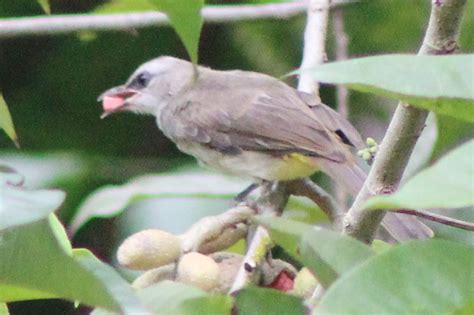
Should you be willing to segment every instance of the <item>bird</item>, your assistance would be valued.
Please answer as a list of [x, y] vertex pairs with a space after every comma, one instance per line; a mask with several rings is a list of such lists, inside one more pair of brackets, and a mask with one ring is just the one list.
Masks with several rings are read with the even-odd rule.
[[[367, 175], [359, 165], [351, 147], [360, 148], [365, 145], [359, 133], [351, 123], [312, 94], [299, 91], [278, 79], [262, 73], [239, 70], [219, 71], [170, 56], [160, 56], [139, 66], [124, 84], [107, 90], [99, 96], [104, 112], [102, 117], [125, 111], [155, 116], [158, 128], [184, 152], [195, 157], [201, 165], [224, 173], [246, 178], [257, 184], [276, 181], [288, 181], [310, 176], [318, 171], [325, 173], [355, 196], [363, 185]], [[430, 235], [423, 223], [413, 217], [392, 213], [387, 216], [391, 223], [404, 226], [392, 229], [396, 239], [424, 238]]]

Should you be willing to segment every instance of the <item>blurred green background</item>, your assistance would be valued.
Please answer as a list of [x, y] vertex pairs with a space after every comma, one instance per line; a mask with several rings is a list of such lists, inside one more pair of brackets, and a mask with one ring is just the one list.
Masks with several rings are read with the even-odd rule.
[[[2, 132], [0, 136], [0, 160], [26, 175], [26, 184], [32, 187], [56, 187], [67, 191], [67, 202], [60, 210], [60, 217], [67, 225], [85, 197], [102, 185], [122, 183], [138, 175], [153, 172], [169, 172], [195, 164], [194, 160], [182, 154], [158, 130], [152, 117], [123, 114], [100, 120], [101, 106], [95, 99], [104, 90], [123, 82], [139, 64], [157, 56], [166, 55], [188, 58], [179, 38], [169, 26], [119, 32], [81, 33], [53, 36], [32, 36], [0, 40], [0, 89], [10, 109], [22, 149], [17, 150]], [[204, 25], [200, 47], [200, 63], [218, 69], [242, 69], [262, 72], [275, 76], [280, 76], [298, 67], [301, 60], [305, 15], [286, 20], [271, 20]], [[350, 57], [390, 53], [415, 53], [420, 46], [429, 16], [430, 0], [369, 0], [344, 6], [345, 27], [350, 39], [349, 50]], [[228, 200], [162, 200], [157, 203], [143, 202], [117, 220], [96, 220], [82, 229], [74, 239], [77, 246], [87, 246], [102, 258], [110, 260], [119, 240], [136, 230], [146, 227], [158, 227], [180, 233], [199, 216], [208, 213], [217, 213], [230, 205]], [[350, 119], [359, 128], [363, 135], [381, 139], [395, 102], [351, 91], [350, 100]], [[0, 17], [11, 17], [44, 15], [41, 8], [35, 0], [0, 0]], [[50, 0], [53, 14], [86, 13], [96, 10], [107, 1], [96, 0]], [[474, 3], [468, 0], [461, 35], [461, 52], [472, 52], [474, 48]], [[442, 152], [464, 137], [469, 130], [459, 122], [442, 130], [436, 151]], [[335, 87], [323, 86], [322, 100], [329, 105], [335, 104]], [[327, 45], [328, 59], [335, 60], [334, 36], [330, 29]], [[232, 4], [240, 1], [222, 1], [213, 4]], [[430, 147], [426, 147], [424, 155], [430, 154]], [[254, 0], [250, 3], [272, 2]]]

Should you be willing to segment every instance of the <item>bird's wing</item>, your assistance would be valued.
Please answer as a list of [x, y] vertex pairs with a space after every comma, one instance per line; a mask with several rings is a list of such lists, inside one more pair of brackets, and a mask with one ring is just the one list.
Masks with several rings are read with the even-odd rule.
[[344, 143], [351, 145], [359, 149], [366, 147], [364, 143], [359, 132], [355, 129], [349, 121], [340, 114], [328, 106], [322, 103], [315, 97], [311, 94], [299, 91], [298, 92], [299, 97], [307, 104], [320, 120], [324, 122], [325, 127], [332, 131], [334, 133], [338, 135]]
[[350, 156], [349, 150], [336, 135], [328, 129], [299, 97], [295, 90], [278, 81], [271, 82], [280, 85], [273, 88], [263, 85], [259, 87], [245, 85], [229, 87], [221, 86], [216, 89], [205, 86], [198, 87], [176, 99], [173, 107], [168, 105], [169, 110], [164, 111], [163, 116], [172, 115], [172, 117], [162, 119], [163, 129], [168, 136], [176, 141], [182, 141], [195, 142], [212, 147], [224, 153], [236, 154], [243, 150], [250, 151], [260, 151], [276, 155], [281, 155], [291, 153], [301, 153], [307, 155], [320, 157], [340, 163], [345, 162]]

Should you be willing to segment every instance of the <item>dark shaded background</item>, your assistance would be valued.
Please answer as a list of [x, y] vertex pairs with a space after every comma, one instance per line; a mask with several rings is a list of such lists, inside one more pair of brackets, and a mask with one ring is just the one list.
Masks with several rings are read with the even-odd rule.
[[[101, 106], [95, 100], [103, 90], [123, 82], [138, 65], [159, 55], [171, 55], [187, 59], [186, 52], [171, 27], [160, 27], [119, 32], [83, 33], [55, 36], [31, 36], [0, 41], [0, 89], [10, 109], [21, 144], [21, 150], [16, 150], [4, 134], [0, 134], [0, 158], [26, 175], [30, 185], [36, 187], [58, 187], [66, 191], [68, 195], [66, 203], [59, 213], [66, 225], [83, 199], [96, 188], [104, 184], [121, 183], [136, 175], [152, 172], [169, 171], [195, 161], [180, 153], [157, 129], [153, 118], [126, 114], [113, 116], [105, 120], [100, 120]], [[289, 20], [272, 20], [203, 26], [200, 50], [200, 63], [219, 69], [246, 69], [279, 76], [298, 67], [301, 59], [303, 31], [305, 20], [303, 15]], [[346, 28], [350, 38], [350, 57], [389, 53], [415, 53], [420, 45], [429, 15], [430, 0], [370, 0], [344, 7]], [[381, 139], [395, 102], [352, 92], [350, 100], [350, 118], [365, 136]], [[75, 238], [75, 245], [91, 248], [97, 255], [108, 261], [112, 255], [123, 224], [118, 226], [113, 220], [97, 220], [85, 227]], [[60, 314], [72, 312], [72, 305], [68, 303], [38, 301], [10, 305], [13, 314]], [[34, 0], [0, 0], [0, 17], [9, 17], [43, 15], [42, 10]], [[89, 12], [106, 1], [51, 0], [53, 14]], [[468, 2], [461, 38], [461, 50], [465, 52], [474, 51], [474, 13], [473, 2]], [[466, 133], [467, 127], [457, 122], [440, 135], [443, 140], [438, 152], [442, 152]], [[334, 88], [325, 86], [322, 91], [322, 99], [329, 104], [335, 104]], [[330, 31], [327, 47], [329, 60], [334, 60], [334, 38]], [[236, 3], [238, 1], [214, 1], [213, 3]]]

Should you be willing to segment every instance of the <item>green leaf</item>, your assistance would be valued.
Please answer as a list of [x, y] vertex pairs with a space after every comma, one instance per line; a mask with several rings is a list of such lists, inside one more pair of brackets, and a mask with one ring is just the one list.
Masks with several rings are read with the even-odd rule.
[[117, 302], [120, 304], [120, 308], [123, 312], [131, 314], [138, 312], [142, 314], [151, 314], [146, 309], [143, 303], [139, 300], [131, 286], [122, 278], [119, 275], [111, 266], [103, 263], [88, 250], [86, 249], [73, 249], [73, 256], [77, 262], [97, 278], [101, 283], [105, 285], [108, 292], [113, 298]]
[[391, 195], [381, 196], [376, 196], [368, 200], [365, 207], [369, 209], [432, 208], [459, 208], [474, 205], [473, 182], [474, 184], [474, 165], [473, 161], [474, 151], [474, 140], [471, 140], [447, 154], [433, 165], [423, 170], [413, 177], [395, 193]]
[[436, 117], [438, 128], [438, 137], [434, 147], [432, 151], [432, 159], [438, 159], [443, 153], [459, 144], [462, 139], [470, 139], [474, 138], [474, 129], [471, 123], [460, 121], [452, 117], [444, 115], [437, 115]]
[[245, 187], [245, 183], [239, 180], [226, 177], [220, 175], [202, 172], [186, 172], [176, 174], [150, 175], [139, 177], [130, 181], [129, 183], [119, 186], [107, 186], [99, 189], [86, 199], [78, 211], [71, 224], [71, 230], [74, 232], [83, 224], [93, 217], [110, 217], [118, 214], [126, 208], [132, 202], [149, 198], [188, 198], [192, 197], [213, 198], [222, 198], [229, 199], [234, 196]]
[[319, 281], [324, 287], [328, 287], [340, 276], [373, 255], [375, 253], [368, 246], [351, 238], [332, 231], [297, 222], [271, 217], [272, 218], [259, 216], [255, 221], [270, 229], [272, 240], [282, 247], [290, 254], [300, 261], [312, 271]]
[[201, 10], [204, 4], [204, 0], [150, 0], [156, 7], [159, 10], [165, 13], [168, 17], [172, 25], [181, 39], [193, 63], [198, 63], [198, 56], [199, 40], [203, 22], [201, 14]]
[[92, 261], [83, 255], [75, 259], [64, 251], [64, 246], [60, 244], [52, 230], [50, 220], [46, 219], [37, 222], [6, 230], [0, 233], [0, 302], [8, 302], [28, 299], [51, 298], [62, 298], [83, 303], [92, 306], [99, 306], [114, 311], [120, 311], [131, 314], [144, 312], [137, 298], [133, 298], [133, 289], [109, 267], [96, 260]]
[[437, 240], [430, 240], [405, 243], [388, 250], [381, 254], [358, 266], [338, 280], [326, 293], [313, 314], [474, 314], [474, 306], [474, 250], [468, 246], [453, 242]]
[[8, 185], [1, 185], [0, 206], [0, 231], [17, 226], [37, 221], [47, 217], [51, 213], [57, 209], [63, 202], [65, 198], [65, 193], [57, 190], [28, 190], [24, 188], [6, 184]]
[[94, 13], [107, 14], [113, 13], [130, 12], [151, 11], [157, 8], [148, 0], [114, 0], [103, 4], [94, 9]]
[[260, 288], [248, 288], [239, 292], [236, 298], [236, 302], [238, 314], [253, 315], [253, 314], [258, 315], [263, 314], [267, 315], [288, 314], [296, 315], [300, 314], [302, 315], [307, 314], [302, 300], [298, 297], [286, 294], [274, 289]]
[[[180, 314], [181, 315], [197, 315], [220, 314], [225, 315], [230, 314], [232, 306], [232, 298], [228, 296], [213, 294], [209, 294], [199, 289], [181, 283], [169, 281], [163, 281], [139, 291], [138, 290], [137, 294], [142, 302], [147, 305], [150, 310], [155, 314], [166, 315]], [[99, 315], [110, 314], [101, 310], [95, 310], [92, 315]]]
[[12, 119], [6, 103], [1, 93], [0, 94], [0, 129], [3, 129], [9, 138], [14, 142], [17, 147], [19, 146], [18, 139], [17, 135], [14, 128]]
[[38, 3], [46, 14], [49, 15], [51, 14], [51, 9], [50, 5], [49, 0], [37, 0]]
[[9, 313], [6, 303], [0, 303], [0, 315], [9, 315]]
[[324, 64], [311, 69], [303, 69], [296, 72], [310, 71], [314, 78], [323, 83], [342, 84], [359, 91], [371, 93], [402, 100], [416, 106], [461, 119], [474, 122], [474, 90], [472, 86], [472, 73], [474, 69], [474, 55], [428, 56], [394, 55], [382, 55]]

